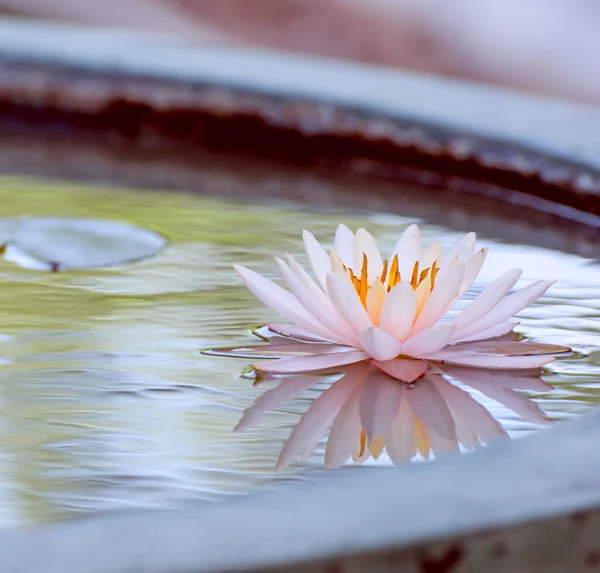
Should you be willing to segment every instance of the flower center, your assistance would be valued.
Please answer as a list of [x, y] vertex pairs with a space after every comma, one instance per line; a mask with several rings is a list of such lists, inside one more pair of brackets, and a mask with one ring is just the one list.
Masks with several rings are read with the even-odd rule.
[[[373, 284], [369, 286], [367, 268], [368, 270], [368, 260], [367, 255], [363, 253], [361, 271], [357, 274], [339, 261], [343, 269], [348, 275], [355, 289], [359, 296], [363, 306], [367, 307], [367, 297], [370, 289], [373, 288]], [[387, 259], [384, 259], [382, 272], [380, 276], [377, 280], [383, 285], [384, 293], [388, 292], [402, 280], [401, 274], [398, 268], [398, 255], [395, 255], [389, 266]], [[430, 278], [429, 293], [433, 290], [436, 278], [439, 268], [435, 260], [430, 267], [420, 270], [418, 260], [413, 266], [410, 283], [414, 291], [427, 279]]]

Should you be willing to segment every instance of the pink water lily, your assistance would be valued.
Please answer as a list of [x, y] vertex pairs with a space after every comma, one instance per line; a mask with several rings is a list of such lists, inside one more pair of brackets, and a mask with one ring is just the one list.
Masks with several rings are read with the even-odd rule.
[[[399, 359], [418, 359], [429, 362], [493, 369], [523, 369], [538, 368], [553, 360], [546, 350], [537, 352], [543, 345], [497, 339], [511, 332], [517, 323], [509, 319], [543, 295], [554, 281], [539, 280], [509, 295], [523, 271], [517, 269], [506, 272], [491, 283], [473, 300], [451, 318], [446, 317], [477, 276], [485, 260], [486, 249], [475, 251], [475, 233], [466, 234], [444, 253], [441, 244], [434, 244], [423, 250], [418, 225], [411, 225], [403, 232], [387, 259], [383, 258], [372, 236], [364, 228], [354, 232], [341, 224], [337, 230], [333, 249], [328, 254], [309, 231], [303, 231], [304, 245], [316, 280], [290, 256], [276, 259], [287, 290], [244, 266], [236, 265], [235, 269], [248, 289], [269, 308], [290, 322], [286, 324], [269, 324], [271, 331], [294, 339], [299, 347], [275, 360], [257, 362], [254, 367], [260, 371], [283, 374], [317, 371], [370, 360], [375, 367], [400, 380], [401, 376], [394, 372]], [[559, 353], [569, 349], [555, 347]]]
[[[535, 402], [518, 393], [515, 389], [543, 392], [553, 389], [539, 378], [539, 369], [535, 372], [484, 371], [472, 368], [446, 366], [444, 372], [430, 365], [416, 384], [408, 385], [388, 376], [372, 364], [365, 362], [338, 368], [340, 377], [319, 395], [293, 429], [281, 452], [277, 465], [280, 469], [290, 464], [299, 456], [305, 462], [326, 434], [325, 466], [340, 467], [351, 457], [358, 464], [372, 457], [377, 459], [385, 450], [393, 463], [398, 464], [410, 461], [418, 453], [424, 458], [462, 449], [471, 449], [508, 435], [501, 425], [482, 404], [476, 401], [469, 393], [448, 381], [446, 377], [451, 376], [500, 401], [525, 421], [544, 425], [548, 420]], [[240, 431], [259, 423], [263, 414], [278, 407], [285, 401], [293, 398], [317, 382], [326, 380], [327, 374], [314, 375], [266, 376], [278, 380], [279, 385], [265, 392], [245, 412], [236, 430]], [[410, 368], [410, 361], [404, 359], [397, 370]]]

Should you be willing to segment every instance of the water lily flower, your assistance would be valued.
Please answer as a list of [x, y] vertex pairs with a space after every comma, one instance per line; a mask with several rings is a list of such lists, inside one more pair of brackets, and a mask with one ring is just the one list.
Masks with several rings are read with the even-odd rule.
[[[448, 376], [472, 386], [484, 394], [490, 393], [525, 420], [537, 424], [546, 424], [548, 420], [536, 403], [514, 390], [519, 389], [541, 392], [553, 389], [539, 378], [539, 372], [507, 371], [484, 371], [480, 369], [446, 366], [445, 373], [431, 366], [415, 385], [398, 382], [367, 361], [342, 367], [337, 371], [342, 375], [322, 392], [294, 427], [282, 450], [277, 464], [279, 468], [287, 466], [299, 456], [305, 462], [329, 430], [325, 452], [325, 466], [340, 467], [351, 457], [358, 464], [372, 457], [377, 459], [385, 449], [393, 464], [409, 462], [417, 453], [426, 459], [433, 455], [472, 449], [509, 435], [487, 409], [467, 392], [447, 380]], [[314, 384], [327, 378], [327, 374], [279, 376], [279, 385], [265, 392], [245, 412], [236, 430], [240, 431], [259, 423], [263, 413], [294, 397]]]
[[[448, 314], [477, 277], [486, 257], [486, 249], [475, 251], [475, 233], [464, 235], [446, 252], [436, 243], [423, 250], [419, 227], [413, 224], [403, 232], [387, 259], [383, 258], [372, 236], [364, 228], [354, 232], [342, 224], [337, 228], [333, 250], [328, 254], [309, 231], [303, 231], [304, 246], [316, 280], [289, 255], [276, 259], [287, 290], [244, 266], [235, 265], [235, 269], [247, 288], [270, 309], [287, 320], [288, 324], [269, 324], [270, 330], [296, 340], [297, 347], [276, 360], [258, 362], [254, 367], [260, 371], [282, 374], [309, 372], [367, 361], [396, 379], [411, 382], [423, 375], [429, 362], [495, 369], [523, 369], [538, 368], [555, 359], [540, 344], [502, 340], [498, 338], [511, 332], [518, 323], [510, 318], [543, 295], [554, 281], [540, 280], [508, 295], [522, 274], [520, 269], [508, 271], [489, 284], [478, 296], [450, 318]], [[403, 361], [411, 364], [409, 376], [399, 365]], [[569, 351], [563, 347], [555, 347], [557, 352]]]

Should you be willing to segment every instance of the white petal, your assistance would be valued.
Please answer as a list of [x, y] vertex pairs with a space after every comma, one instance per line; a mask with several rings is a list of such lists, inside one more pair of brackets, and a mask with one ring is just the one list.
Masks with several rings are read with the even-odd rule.
[[421, 256], [419, 260], [419, 267], [422, 271], [432, 266], [433, 262], [437, 262], [439, 266], [442, 255], [443, 250], [442, 245], [438, 243], [435, 243], [430, 245], [426, 251]]
[[373, 373], [361, 387], [359, 412], [362, 426], [368, 439], [371, 443], [384, 434], [398, 413], [402, 394], [402, 387], [400, 383], [381, 373], [377, 374]]
[[412, 273], [415, 262], [420, 258], [422, 251], [421, 239], [419, 227], [415, 224], [408, 227], [401, 235], [392, 251], [389, 262], [391, 264], [395, 256], [398, 255], [399, 270], [404, 280], [409, 280]]
[[379, 320], [381, 329], [391, 335], [402, 343], [407, 338], [410, 332], [414, 321], [416, 310], [416, 298], [415, 293], [411, 285], [406, 282], [400, 282], [391, 289], [384, 300], [381, 311]]
[[326, 275], [331, 269], [330, 255], [324, 250], [320, 244], [310, 232], [303, 230], [303, 241], [308, 258], [315, 275], [324, 289], [326, 289]]
[[363, 259], [363, 253], [367, 258], [367, 271], [368, 283], [372, 282], [380, 277], [383, 269], [383, 261], [378, 247], [372, 235], [363, 228], [357, 230], [354, 244], [353, 257], [353, 268], [356, 275], [362, 267]]
[[438, 351], [446, 345], [451, 338], [456, 328], [451, 321], [445, 323], [441, 323], [412, 337], [405, 342], [402, 347], [402, 353], [415, 358], [428, 357], [432, 354]]
[[427, 300], [425, 302], [411, 330], [411, 335], [415, 335], [435, 325], [440, 319], [444, 317], [451, 307], [456, 301], [459, 295], [459, 289], [465, 269], [464, 263], [457, 263], [449, 268], [442, 271], [438, 274], [435, 286]]
[[360, 300], [359, 296], [347, 276], [338, 275], [333, 273], [328, 273], [327, 278], [327, 288], [332, 302], [335, 308], [342, 318], [359, 334], [372, 324], [369, 315]]
[[349, 268], [353, 268], [353, 258], [355, 237], [354, 233], [346, 226], [341, 224], [337, 227], [334, 244], [334, 250], [344, 265]]
[[487, 254], [487, 249], [482, 249], [466, 261], [466, 266], [465, 271], [459, 290], [459, 296], [463, 295], [465, 291], [469, 288], [481, 270]]
[[361, 345], [367, 354], [376, 360], [386, 361], [396, 357], [402, 352], [402, 344], [393, 337], [377, 327], [370, 326], [363, 331], [360, 336]]
[[[502, 322], [486, 330], [480, 332], [472, 336], [463, 339], [461, 338], [461, 342], [469, 342], [481, 340], [485, 340], [499, 337], [511, 332], [514, 328], [520, 324], [519, 322]], [[451, 338], [456, 338], [456, 335]]]
[[516, 283], [522, 274], [522, 269], [515, 269], [508, 272], [496, 279], [491, 283], [465, 308], [454, 318], [457, 330], [454, 338], [459, 338], [461, 330], [466, 328], [485, 315], [501, 301]]
[[518, 291], [506, 297], [502, 300], [489, 312], [466, 328], [462, 329], [460, 336], [461, 340], [467, 338], [479, 333], [507, 320], [542, 296], [544, 293], [555, 281], [537, 281]]
[[276, 313], [316, 335], [329, 340], [336, 340], [336, 335], [313, 317], [291, 293], [255, 272], [240, 265], [233, 265], [236, 271], [248, 289], [264, 304]]
[[311, 356], [302, 356], [255, 363], [254, 367], [256, 370], [278, 374], [290, 374], [317, 371], [355, 363], [365, 360], [367, 356], [364, 352], [356, 351], [349, 351], [345, 352], [335, 352]]
[[471, 232], [458, 239], [448, 250], [444, 255], [441, 262], [441, 266], [445, 267], [452, 263], [453, 260], [458, 257], [458, 261], [465, 261], [473, 255], [476, 239], [476, 234]]
[[373, 361], [372, 364], [396, 380], [407, 383], [411, 383], [419, 379], [427, 372], [428, 366], [427, 362], [422, 360], [400, 359], [391, 359], [393, 360], [381, 361]]
[[276, 260], [279, 266], [281, 274], [291, 292], [313, 317], [321, 322], [329, 329], [337, 335], [337, 340], [356, 347], [359, 341], [357, 333], [341, 318], [329, 298], [290, 256], [289, 258], [292, 268], [278, 258]]

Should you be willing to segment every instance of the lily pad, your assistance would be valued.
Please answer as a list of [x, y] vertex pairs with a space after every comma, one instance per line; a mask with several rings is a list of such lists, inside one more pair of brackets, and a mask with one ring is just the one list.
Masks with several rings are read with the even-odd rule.
[[154, 255], [166, 245], [166, 240], [157, 233], [123, 222], [104, 220], [57, 217], [23, 217], [21, 218], [0, 218], [0, 242], [3, 246], [3, 255], [5, 259], [28, 269], [55, 271], [62, 270], [95, 268], [113, 266], [146, 258]]

